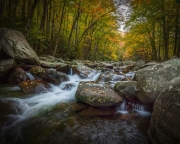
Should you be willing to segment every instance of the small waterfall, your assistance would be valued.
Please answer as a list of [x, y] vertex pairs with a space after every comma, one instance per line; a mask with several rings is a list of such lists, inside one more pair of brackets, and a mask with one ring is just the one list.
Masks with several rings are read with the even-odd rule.
[[147, 111], [145, 107], [141, 105], [137, 104], [133, 105], [133, 110], [140, 111]]
[[138, 104], [134, 104], [133, 106], [133, 110], [134, 110], [140, 114], [140, 115], [145, 116], [150, 116], [151, 114], [150, 110], [149, 112], [147, 108], [142, 105]]
[[30, 72], [26, 72], [26, 73], [30, 80], [34, 80], [35, 78]]
[[73, 74], [73, 69], [71, 67], [70, 70], [69, 74], [72, 76]]
[[128, 113], [127, 109], [126, 108], [126, 100], [124, 98], [124, 100], [119, 106], [118, 105], [117, 112], [124, 113]]

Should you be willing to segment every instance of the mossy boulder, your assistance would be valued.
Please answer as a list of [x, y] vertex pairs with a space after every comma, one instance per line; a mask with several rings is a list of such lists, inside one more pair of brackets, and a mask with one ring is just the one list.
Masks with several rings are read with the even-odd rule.
[[75, 97], [77, 100], [78, 101], [83, 102], [92, 106], [99, 107], [109, 107], [114, 106], [122, 102], [123, 101], [123, 97], [119, 96], [118, 93], [114, 92], [114, 90], [110, 88], [112, 87], [99, 83], [91, 82], [81, 82], [79, 85], [75, 95]]

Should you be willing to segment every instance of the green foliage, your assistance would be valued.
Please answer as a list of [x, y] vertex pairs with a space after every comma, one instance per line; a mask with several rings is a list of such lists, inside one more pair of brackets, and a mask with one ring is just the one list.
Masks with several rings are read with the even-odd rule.
[[125, 37], [124, 40], [125, 44], [124, 49], [125, 57], [129, 57], [137, 53], [137, 52], [141, 52], [140, 55], [145, 59], [150, 59], [157, 60], [166, 59], [174, 55], [180, 56], [180, 41], [175, 37], [180, 37], [180, 31], [177, 29], [180, 29], [178, 24], [177, 21], [179, 18], [180, 12], [179, 14], [178, 10], [180, 6], [175, 0], [169, 0], [165, 1], [159, 0], [150, 0], [146, 1], [144, 0], [140, 1], [138, 0], [134, 0], [131, 4], [132, 13], [130, 18], [128, 22], [127, 20], [126, 26], [128, 29], [128, 33]]
[[4, 5], [4, 9], [0, 11], [3, 14], [0, 22], [3, 27], [10, 28], [21, 31], [25, 35], [27, 39], [38, 54], [51, 54], [55, 56], [60, 56], [64, 58], [68, 58], [72, 59], [76, 58], [89, 59], [102, 59], [115, 60], [118, 58], [117, 54], [117, 49], [120, 47], [119, 44], [121, 37], [118, 31], [118, 25], [116, 11], [113, 0], [106, 0], [108, 1], [100, 0], [99, 1], [93, 0], [42, 0], [19, 0], [15, 1], [7, 0]]

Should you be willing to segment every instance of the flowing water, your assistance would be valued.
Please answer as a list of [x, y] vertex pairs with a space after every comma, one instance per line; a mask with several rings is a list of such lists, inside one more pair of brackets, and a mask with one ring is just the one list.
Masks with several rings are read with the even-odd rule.
[[[126, 101], [117, 107], [115, 112], [111, 115], [107, 116], [90, 115], [92, 116], [83, 116], [75, 112], [71, 108], [71, 104], [76, 101], [74, 96], [80, 81], [94, 81], [98, 78], [100, 74], [98, 72], [94, 77], [87, 79], [82, 79], [75, 75], [69, 75], [70, 81], [62, 83], [60, 86], [53, 86], [49, 92], [38, 94], [26, 94], [22, 92], [18, 86], [14, 85], [1, 85], [0, 90], [0, 143], [5, 144], [25, 144], [37, 144], [41, 143], [46, 144], [93, 144], [146, 144], [147, 142], [146, 134], [149, 126], [150, 113], [144, 109], [141, 105], [135, 105], [131, 111], [126, 108]], [[103, 109], [104, 113], [109, 110]], [[71, 87], [66, 87], [68, 85]]]

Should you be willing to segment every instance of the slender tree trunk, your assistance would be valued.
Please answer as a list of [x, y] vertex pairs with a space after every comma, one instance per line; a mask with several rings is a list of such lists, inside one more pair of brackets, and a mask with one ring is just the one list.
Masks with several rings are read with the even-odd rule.
[[34, 0], [34, 1], [30, 10], [27, 22], [25, 35], [26, 37], [30, 34], [29, 33], [31, 27], [31, 23], [34, 15], [34, 12], [38, 2], [40, 1], [38, 0]]
[[21, 18], [23, 21], [26, 20], [26, 14], [25, 16], [26, 12], [25, 13], [26, 5], [26, 0], [23, 0], [23, 4], [21, 14]]
[[[162, 23], [163, 31], [163, 35], [164, 47], [165, 57], [163, 58], [168, 59], [168, 53], [169, 41], [168, 37], [167, 28], [166, 15], [164, 14], [162, 18]], [[162, 12], [165, 13], [165, 3], [162, 7]]]
[[5, 4], [6, 0], [0, 0], [0, 26], [2, 23], [2, 21], [4, 13]]
[[176, 24], [175, 35], [175, 39], [174, 46], [173, 55], [177, 55], [177, 45], [178, 39], [178, 35], [179, 29], [178, 31], [179, 27], [178, 25], [179, 15], [178, 17], [179, 10], [177, 6], [176, 13]]
[[65, 1], [62, 7], [62, 8], [61, 16], [60, 23], [58, 31], [56, 38], [55, 45], [53, 53], [54, 58], [56, 54], [59, 41], [59, 37], [60, 35], [63, 22], [65, 11], [66, 1]]
[[41, 20], [40, 29], [40, 30], [44, 31], [46, 18], [47, 18], [48, 10], [48, 0], [44, 0], [43, 3], [43, 11]]
[[[81, 2], [80, 0], [79, 2], [77, 11], [77, 15], [74, 21], [73, 22], [69, 36], [68, 41], [67, 48], [69, 49], [72, 37], [73, 31], [78, 20], [80, 16], [81, 12], [80, 8]], [[72, 53], [72, 50], [71, 51]]]

